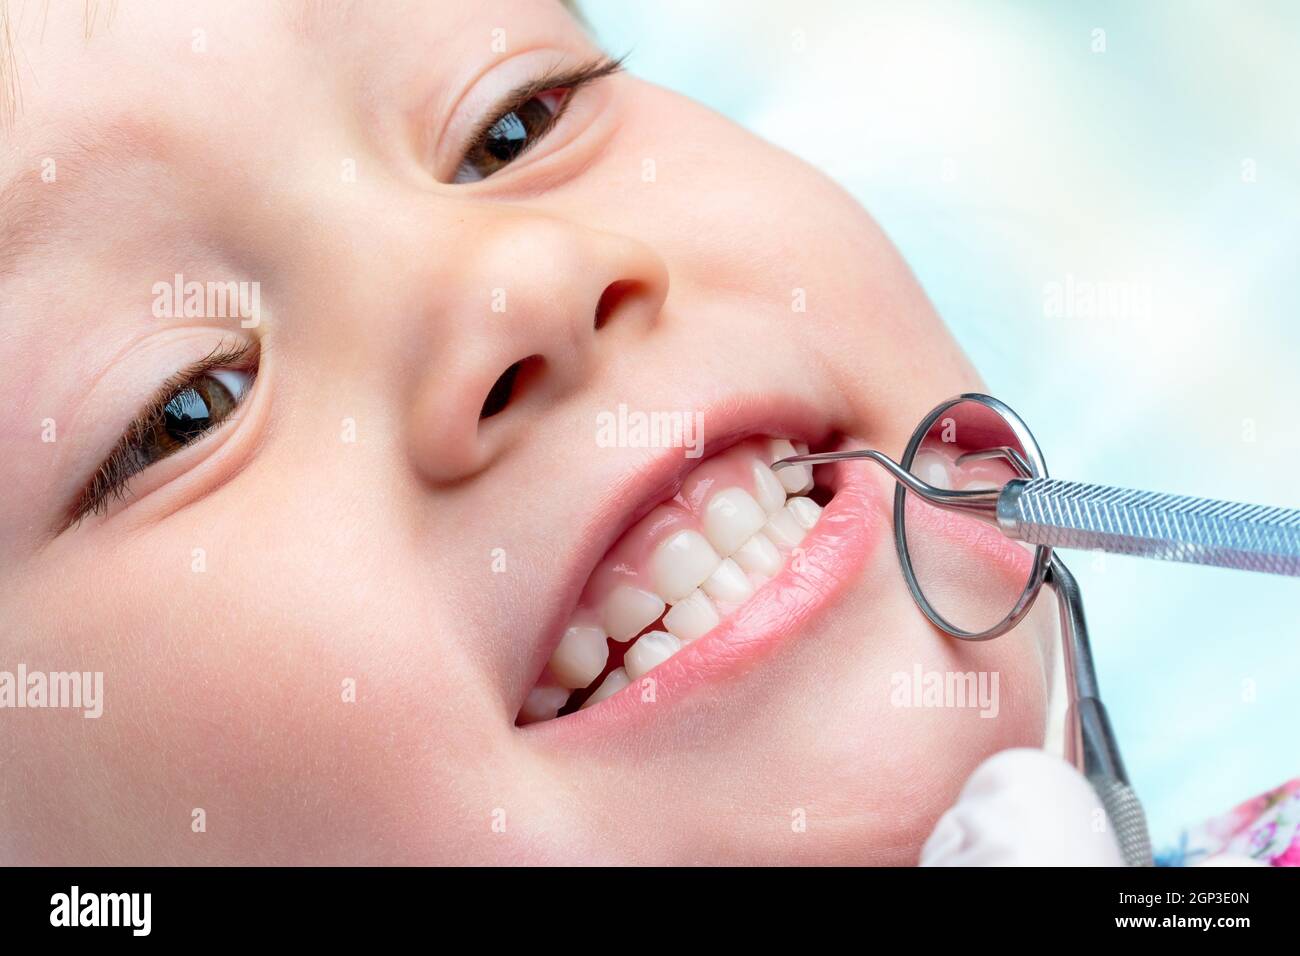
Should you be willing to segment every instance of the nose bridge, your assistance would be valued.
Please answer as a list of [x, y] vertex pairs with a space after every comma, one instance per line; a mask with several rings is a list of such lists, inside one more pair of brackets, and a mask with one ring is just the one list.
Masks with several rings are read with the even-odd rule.
[[[475, 227], [467, 239], [460, 297], [464, 304], [461, 317], [472, 320], [475, 299], [484, 304], [503, 346], [514, 352], [531, 349], [516, 360], [538, 353], [554, 366], [578, 370], [588, 358], [593, 313], [587, 313], [591, 282], [598, 281], [599, 240], [581, 227], [540, 212], [511, 210], [489, 212]], [[475, 332], [493, 334], [480, 326]]]
[[611, 340], [605, 325], [645, 330], [655, 323], [667, 291], [667, 270], [655, 252], [634, 238], [598, 230], [555, 213], [518, 205], [469, 204], [454, 217], [454, 232], [444, 234], [445, 259], [423, 280], [428, 282], [421, 319], [435, 326], [412, 414], [411, 456], [427, 481], [452, 482], [483, 468], [500, 452], [529, 431], [548, 410], [590, 381], [604, 341]]

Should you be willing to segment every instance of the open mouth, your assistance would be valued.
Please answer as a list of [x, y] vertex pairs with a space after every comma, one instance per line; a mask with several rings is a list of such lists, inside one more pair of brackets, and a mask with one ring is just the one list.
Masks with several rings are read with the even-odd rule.
[[633, 684], [689, 646], [740, 614], [758, 593], [802, 554], [801, 544], [818, 523], [833, 494], [831, 487], [815, 484], [812, 467], [789, 467], [774, 473], [769, 464], [784, 457], [807, 453], [808, 445], [777, 438], [749, 438], [704, 461], [685, 477], [678, 493], [655, 508], [620, 537], [599, 562], [584, 586], [579, 603], [537, 684], [526, 696], [516, 721], [519, 725], [546, 721], [599, 704]]

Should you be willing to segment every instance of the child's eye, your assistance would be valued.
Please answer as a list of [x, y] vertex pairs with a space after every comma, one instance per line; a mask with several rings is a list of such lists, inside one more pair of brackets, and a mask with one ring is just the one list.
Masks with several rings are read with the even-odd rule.
[[247, 395], [256, 374], [256, 363], [248, 359], [257, 347], [249, 345], [232, 350], [220, 350], [166, 382], [139, 418], [132, 423], [74, 504], [65, 527], [70, 526], [89, 514], [105, 511], [111, 498], [122, 496], [130, 479], [154, 464], [194, 443], [227, 420]]
[[222, 369], [205, 373], [173, 392], [163, 405], [160, 413], [142, 436], [141, 454], [146, 460], [146, 466], [183, 448], [226, 419], [241, 400], [252, 377], [250, 372]]
[[473, 137], [452, 177], [452, 183], [470, 183], [482, 180], [500, 171], [538, 143], [551, 131], [579, 90], [620, 70], [622, 60], [603, 56], [570, 69], [553, 70], [527, 83], [507, 95]]
[[476, 138], [458, 167], [453, 179], [453, 183], [466, 183], [482, 180], [503, 168], [542, 139], [555, 123], [570, 93], [569, 89], [553, 89], [538, 93], [519, 106], [500, 115]]

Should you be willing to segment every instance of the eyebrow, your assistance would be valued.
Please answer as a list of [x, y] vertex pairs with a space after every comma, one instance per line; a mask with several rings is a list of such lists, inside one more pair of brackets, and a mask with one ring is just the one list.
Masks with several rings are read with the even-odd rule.
[[332, 32], [342, 32], [349, 26], [357, 9], [355, 0], [284, 0], [282, 9], [285, 20], [291, 32], [304, 39], [312, 40]]
[[[65, 136], [62, 146], [32, 149], [16, 165], [16, 171], [0, 188], [0, 280], [12, 275], [22, 261], [44, 248], [78, 206], [84, 205], [86, 191], [118, 175], [126, 174], [143, 159], [160, 160], [171, 154], [174, 135], [163, 127], [124, 117], [105, 119], [81, 118]], [[41, 175], [51, 161], [55, 178], [47, 183]]]
[[[307, 40], [314, 40], [330, 33], [345, 33], [354, 20], [357, 9], [356, 0], [280, 0], [281, 15], [287, 27], [294, 35]], [[27, 7], [20, 7], [16, 18], [9, 0], [0, 0], [0, 131], [12, 129], [22, 106], [22, 90], [16, 53], [16, 35]], [[110, 29], [117, 10], [118, 0], [85, 0], [83, 32], [85, 40], [89, 41], [99, 29]], [[43, 37], [49, 14], [50, 0], [45, 0], [40, 6], [40, 36]], [[559, 0], [567, 6], [569, 0]]]

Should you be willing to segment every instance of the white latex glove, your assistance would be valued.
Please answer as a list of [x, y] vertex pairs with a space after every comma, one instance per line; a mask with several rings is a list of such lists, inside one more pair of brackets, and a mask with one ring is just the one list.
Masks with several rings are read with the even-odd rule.
[[1036, 749], [1008, 749], [988, 758], [971, 774], [956, 803], [939, 820], [921, 852], [921, 866], [1123, 866], [1121, 854], [1099, 800], [1089, 783], [1074, 767], [1058, 757]]

